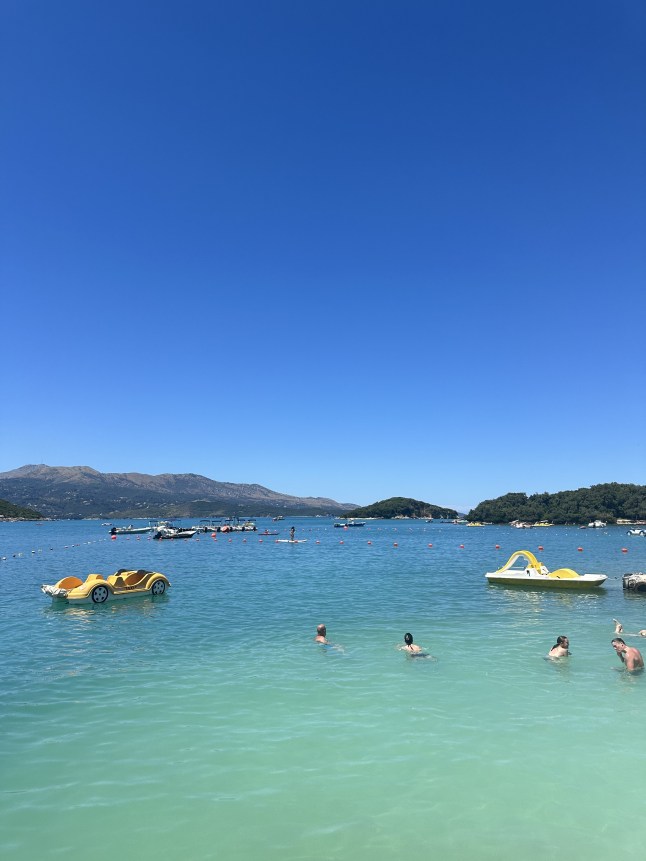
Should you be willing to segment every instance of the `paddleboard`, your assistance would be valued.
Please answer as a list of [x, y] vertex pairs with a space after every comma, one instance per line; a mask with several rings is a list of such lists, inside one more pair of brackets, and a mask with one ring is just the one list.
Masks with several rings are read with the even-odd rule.
[[306, 539], [296, 540], [286, 539], [278, 539], [277, 538], [276, 543], [304, 543], [308, 540]]

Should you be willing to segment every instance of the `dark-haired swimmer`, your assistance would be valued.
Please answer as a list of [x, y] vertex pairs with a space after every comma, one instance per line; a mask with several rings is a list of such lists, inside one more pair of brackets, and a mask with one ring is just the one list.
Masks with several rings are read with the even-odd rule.
[[551, 648], [548, 654], [548, 657], [553, 658], [558, 658], [568, 656], [572, 653], [569, 652], [569, 639], [565, 636], [558, 636], [556, 644]]
[[405, 651], [413, 657], [431, 657], [428, 653], [424, 651], [420, 646], [414, 643], [412, 634], [407, 632], [404, 636], [404, 644], [397, 647], [401, 650]]
[[625, 641], [621, 638], [617, 637], [611, 641], [611, 643], [621, 661], [625, 666], [627, 671], [631, 672], [644, 669], [644, 661], [642, 656], [638, 649], [626, 645]]

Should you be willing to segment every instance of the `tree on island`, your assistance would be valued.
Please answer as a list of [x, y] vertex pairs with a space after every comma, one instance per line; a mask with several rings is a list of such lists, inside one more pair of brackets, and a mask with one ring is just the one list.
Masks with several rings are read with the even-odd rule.
[[482, 501], [466, 516], [469, 521], [484, 521], [494, 523], [508, 523], [514, 520], [533, 522], [545, 520], [557, 524], [586, 524], [597, 519], [616, 524], [617, 519], [646, 520], [646, 486], [630, 484], [607, 483], [571, 491], [563, 491], [552, 494], [539, 493], [528, 496], [524, 493], [510, 493], [494, 499]]
[[422, 519], [435, 518], [458, 518], [458, 513], [454, 509], [446, 508], [410, 498], [395, 497], [380, 501], [365, 507], [354, 509], [341, 516], [354, 518], [359, 517], [367, 518], [390, 519], [396, 517], [405, 517]]

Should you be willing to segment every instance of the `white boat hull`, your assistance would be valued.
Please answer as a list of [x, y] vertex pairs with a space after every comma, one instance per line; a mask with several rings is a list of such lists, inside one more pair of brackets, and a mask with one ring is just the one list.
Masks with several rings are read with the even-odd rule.
[[601, 587], [607, 579], [607, 575], [597, 574], [588, 574], [564, 578], [540, 574], [524, 570], [509, 570], [502, 572], [492, 572], [485, 575], [489, 583], [507, 585], [552, 589], [580, 590]]

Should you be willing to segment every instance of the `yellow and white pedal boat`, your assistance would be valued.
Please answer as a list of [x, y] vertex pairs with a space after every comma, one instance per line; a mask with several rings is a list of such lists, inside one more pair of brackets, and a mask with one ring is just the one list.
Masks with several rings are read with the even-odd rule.
[[[504, 566], [496, 571], [485, 575], [489, 583], [559, 589], [587, 589], [601, 587], [608, 577], [602, 574], [590, 574], [580, 575], [571, 568], [561, 568], [551, 572], [529, 551], [525, 550], [515, 551]], [[513, 565], [521, 559], [521, 564], [514, 568]]]
[[67, 602], [77, 604], [100, 604], [145, 595], [159, 596], [164, 594], [171, 584], [166, 576], [160, 573], [142, 569], [136, 570], [121, 569], [114, 574], [104, 578], [102, 574], [90, 573], [84, 581], [74, 576], [68, 576], [60, 580], [54, 585], [42, 585], [41, 590], [56, 602]]

